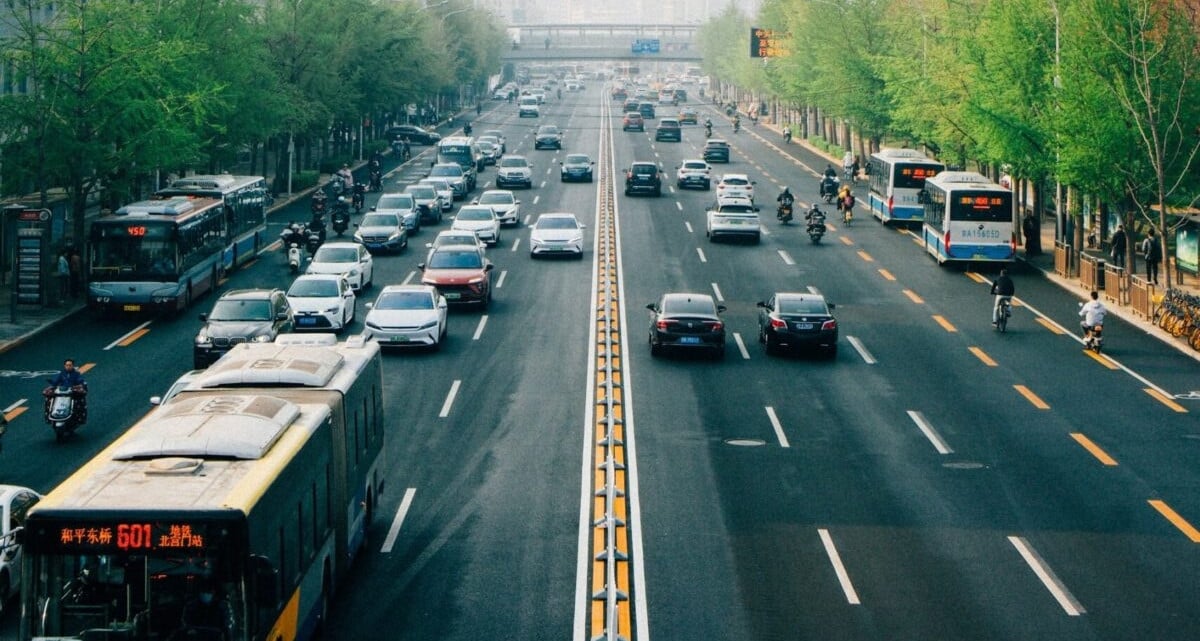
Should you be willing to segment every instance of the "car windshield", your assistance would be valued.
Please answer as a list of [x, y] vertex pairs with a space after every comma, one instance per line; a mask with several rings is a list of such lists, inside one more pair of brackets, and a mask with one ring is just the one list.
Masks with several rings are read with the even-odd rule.
[[336, 247], [322, 246], [317, 251], [313, 259], [314, 262], [321, 263], [349, 263], [356, 262], [358, 258], [358, 253], [356, 248], [352, 247]]
[[485, 141], [477, 142], [478, 147], [483, 151], [490, 151], [494, 148], [494, 144], [490, 142]]
[[546, 126], [539, 127], [538, 134], [557, 134], [558, 132], [557, 127], [548, 125]]
[[436, 166], [432, 168], [430, 175], [433, 176], [443, 176], [458, 177], [462, 175], [462, 169], [457, 166]]
[[580, 164], [586, 164], [590, 163], [590, 159], [587, 155], [577, 154], [574, 154], [566, 156], [564, 163], [569, 165]]
[[400, 223], [396, 215], [390, 214], [381, 214], [376, 213], [364, 215], [359, 227], [398, 227]]
[[719, 213], [735, 213], [739, 214], [748, 213], [753, 213], [753, 209], [751, 206], [741, 205], [724, 205], [719, 208]]
[[405, 189], [407, 192], [420, 199], [431, 199], [436, 198], [436, 193], [433, 187], [427, 186], [412, 185]]
[[501, 161], [501, 167], [527, 167], [528, 165], [527, 161], [523, 158], [506, 158]]
[[494, 204], [513, 204], [514, 200], [514, 195], [507, 193], [485, 193], [479, 197], [479, 204], [491, 205]]
[[377, 203], [377, 209], [397, 209], [404, 210], [413, 208], [413, 200], [411, 195], [389, 196], [386, 195], [381, 197]]
[[695, 314], [714, 315], [716, 311], [712, 300], [708, 298], [692, 297], [665, 298], [662, 307], [663, 313], [670, 314]]
[[702, 162], [685, 162], [683, 165], [685, 169], [697, 169], [702, 170], [706, 168], [706, 164]]
[[494, 136], [498, 140], [502, 137], [502, 133], [498, 130], [488, 130], [483, 133], [487, 136]]
[[263, 300], [219, 300], [214, 306], [212, 312], [209, 316], [209, 320], [218, 321], [263, 321], [271, 319], [271, 305], [269, 301]]
[[574, 218], [566, 217], [543, 217], [539, 218], [535, 226], [539, 229], [578, 229], [578, 224]]
[[723, 181], [724, 185], [741, 186], [749, 185], [749, 181], [747, 179], [736, 177], [726, 177]]
[[426, 310], [434, 308], [433, 299], [428, 293], [419, 291], [404, 291], [400, 292], [389, 292], [381, 294], [373, 309], [384, 310]]
[[337, 284], [334, 280], [328, 279], [297, 279], [286, 294], [290, 297], [334, 297], [338, 296], [338, 289]]
[[778, 312], [788, 314], [823, 314], [827, 313], [826, 304], [821, 300], [816, 299], [790, 298], [781, 298], [778, 302]]
[[493, 219], [494, 215], [489, 209], [477, 208], [461, 208], [456, 220], [465, 221], [485, 221]]
[[435, 241], [435, 246], [452, 245], [476, 245], [479, 239], [472, 233], [464, 233], [462, 234], [440, 234]]
[[482, 258], [476, 251], [440, 251], [434, 253], [430, 260], [429, 267], [439, 269], [477, 269], [482, 267]]
[[435, 189], [443, 191], [447, 191], [451, 190], [451, 187], [447, 181], [439, 179], [423, 179], [421, 183], [432, 185]]

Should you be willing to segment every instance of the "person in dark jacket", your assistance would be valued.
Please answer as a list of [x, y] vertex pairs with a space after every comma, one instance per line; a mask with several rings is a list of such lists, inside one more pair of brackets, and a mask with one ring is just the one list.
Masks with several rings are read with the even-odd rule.
[[1111, 246], [1110, 258], [1113, 264], [1123, 268], [1125, 267], [1127, 241], [1127, 237], [1122, 225], [1118, 225], [1111, 239]]
[[991, 293], [994, 297], [994, 301], [992, 319], [992, 325], [998, 325], [1001, 303], [1004, 299], [1010, 302], [1015, 293], [1015, 285], [1012, 280], [1008, 275], [1007, 269], [1001, 269], [1000, 274], [991, 285]]

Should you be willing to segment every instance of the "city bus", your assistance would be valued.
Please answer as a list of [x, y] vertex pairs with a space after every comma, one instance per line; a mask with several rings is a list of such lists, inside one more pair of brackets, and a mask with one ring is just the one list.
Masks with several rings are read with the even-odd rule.
[[470, 176], [468, 189], [474, 189], [477, 172], [483, 171], [486, 166], [482, 151], [480, 150], [473, 137], [465, 136], [450, 136], [438, 142], [436, 150], [436, 163], [454, 163], [460, 165]]
[[224, 270], [222, 256], [229, 245], [228, 218], [223, 202], [219, 199], [178, 196], [132, 203], [91, 223], [86, 261], [88, 276], [88, 306], [102, 312], [178, 312], [188, 307], [192, 299], [215, 288]]
[[923, 209], [917, 198], [927, 179], [946, 169], [943, 164], [926, 157], [918, 151], [911, 149], [884, 149], [870, 156], [868, 163], [869, 206], [873, 215], [885, 224], [893, 220], [918, 222], [922, 220]]
[[218, 175], [199, 175], [178, 179], [172, 182], [171, 186], [156, 193], [156, 197], [167, 198], [182, 196], [220, 199], [226, 207], [228, 244], [222, 256], [222, 263], [225, 270], [230, 271], [254, 258], [262, 248], [274, 240], [265, 237], [269, 190], [264, 177], [222, 174]]
[[920, 199], [924, 206], [924, 215], [922, 239], [926, 250], [941, 264], [948, 262], [1012, 262], [1016, 253], [1016, 231], [1013, 206], [1012, 192], [975, 172], [947, 171], [926, 180]]
[[[21, 536], [23, 546], [20, 639], [125, 639], [136, 641], [167, 639], [225, 639], [243, 641], [288, 641], [313, 638], [325, 622], [330, 599], [364, 541], [380, 486], [382, 429], [381, 368], [378, 344], [360, 340], [357, 345], [308, 346], [263, 344], [235, 350], [141, 420], [51, 492], [30, 513]], [[195, 613], [215, 601], [220, 615], [202, 622]]]

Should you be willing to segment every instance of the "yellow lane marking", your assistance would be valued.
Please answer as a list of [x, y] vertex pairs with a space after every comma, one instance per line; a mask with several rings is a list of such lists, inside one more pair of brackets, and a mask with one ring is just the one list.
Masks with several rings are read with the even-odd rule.
[[1039, 317], [1034, 320], [1055, 334], [1060, 335], [1065, 333], [1062, 329], [1046, 319]]
[[969, 271], [966, 271], [965, 275], [976, 282], [981, 284], [985, 284], [988, 282], [984, 277], [977, 273]]
[[1013, 387], [1032, 404], [1039, 409], [1045, 410], [1050, 409], [1050, 406], [1041, 399], [1024, 385], [1014, 385]]
[[1103, 464], [1107, 466], [1118, 466], [1117, 462], [1097, 445], [1081, 433], [1071, 433], [1070, 436]]
[[859, 250], [857, 253], [864, 261], [869, 262], [874, 262], [874, 260], [869, 254], [864, 251]]
[[258, 261], [257, 257], [256, 257], [247, 262], [238, 269], [246, 269], [256, 264]]
[[941, 326], [947, 331], [952, 333], [957, 332], [957, 328], [941, 315], [933, 315], [932, 318]]
[[86, 373], [95, 367], [97, 363], [86, 363], [81, 366], [77, 368], [80, 373]]
[[996, 367], [997, 363], [986, 354], [980, 347], [973, 346], [968, 349], [986, 365], [990, 367]]
[[834, 232], [838, 231], [837, 227], [832, 224], [827, 222], [826, 225], [827, 231], [831, 233]]
[[28, 410], [28, 406], [22, 406], [12, 410], [4, 415], [4, 419], [10, 422], [12, 421]]
[[913, 243], [923, 247], [924, 247], [924, 245], [923, 241], [919, 238], [915, 236], [912, 236], [911, 239]]
[[913, 291], [908, 289], [904, 289], [903, 293], [913, 302], [917, 304], [923, 304], [924, 302], [922, 298]]
[[128, 346], [144, 335], [149, 332], [149, 328], [141, 328], [118, 343], [118, 346], [124, 347]]
[[1160, 392], [1152, 388], [1144, 388], [1144, 391], [1169, 408], [1178, 413], [1186, 413], [1189, 411]]
[[1083, 349], [1084, 353], [1100, 364], [1111, 370], [1117, 370], [1118, 366], [1113, 363], [1107, 358], [1088, 349]]
[[846, 236], [839, 236], [839, 241], [848, 246], [852, 246], [854, 244], [853, 240]]
[[890, 281], [896, 281], [896, 277], [890, 273], [887, 269], [881, 268], [878, 271], [884, 278]]
[[1169, 521], [1194, 543], [1200, 543], [1200, 532], [1164, 502], [1160, 500], [1149, 500], [1148, 503], [1163, 516]]

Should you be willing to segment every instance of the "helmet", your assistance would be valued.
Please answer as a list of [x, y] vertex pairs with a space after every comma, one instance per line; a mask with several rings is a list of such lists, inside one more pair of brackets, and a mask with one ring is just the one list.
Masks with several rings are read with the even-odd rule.
[[339, 203], [343, 203], [346, 202], [346, 198], [344, 196], [340, 196], [336, 199]]
[[785, 194], [789, 193], [789, 187], [785, 186], [783, 189], [783, 193]]

